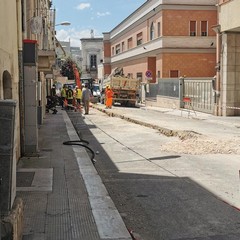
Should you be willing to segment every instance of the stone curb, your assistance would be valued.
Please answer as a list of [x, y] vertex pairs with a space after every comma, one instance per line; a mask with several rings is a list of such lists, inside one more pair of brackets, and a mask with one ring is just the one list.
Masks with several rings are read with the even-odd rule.
[[[92, 211], [97, 227], [101, 240], [130, 240], [132, 239], [119, 213], [109, 195], [101, 179], [92, 163], [90, 158], [84, 148], [82, 149], [73, 146], [73, 150], [75, 154], [78, 163], [79, 169], [84, 181], [88, 194], [88, 196], [92, 210]], [[66, 124], [68, 134], [71, 141], [80, 140], [66, 112], [63, 112], [63, 117]]]

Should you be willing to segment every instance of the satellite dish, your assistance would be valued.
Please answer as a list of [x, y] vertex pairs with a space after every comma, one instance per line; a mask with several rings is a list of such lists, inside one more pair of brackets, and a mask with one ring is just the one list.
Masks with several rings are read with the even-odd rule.
[[42, 18], [40, 17], [35, 17], [31, 19], [30, 24], [30, 28], [32, 33], [35, 34], [40, 34], [42, 31], [42, 26], [43, 28], [42, 23]]

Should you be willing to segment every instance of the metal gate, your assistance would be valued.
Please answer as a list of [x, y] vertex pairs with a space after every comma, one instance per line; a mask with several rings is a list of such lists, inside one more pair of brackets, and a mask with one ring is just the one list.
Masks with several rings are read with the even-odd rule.
[[190, 97], [191, 99], [191, 103], [193, 108], [198, 111], [208, 113], [213, 113], [214, 103], [214, 94], [212, 84], [212, 79], [184, 79], [183, 90], [183, 97]]

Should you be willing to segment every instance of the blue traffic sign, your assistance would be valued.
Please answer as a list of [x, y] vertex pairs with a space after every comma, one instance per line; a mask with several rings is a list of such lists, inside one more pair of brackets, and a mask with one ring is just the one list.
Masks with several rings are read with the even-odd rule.
[[147, 70], [145, 74], [145, 76], [149, 78], [152, 77], [152, 72], [149, 70]]

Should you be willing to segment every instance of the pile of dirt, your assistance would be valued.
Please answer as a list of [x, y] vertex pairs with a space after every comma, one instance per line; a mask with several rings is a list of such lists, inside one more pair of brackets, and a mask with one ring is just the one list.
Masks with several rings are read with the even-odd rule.
[[185, 135], [179, 136], [179, 140], [178, 140], [171, 142], [165, 144], [160, 147], [162, 151], [178, 153], [185, 154], [199, 155], [204, 154], [240, 154], [240, 140], [239, 138], [231, 139], [222, 139], [222, 140], [209, 137], [205, 136], [200, 136], [194, 135], [193, 137], [190, 133], [190, 137], [187, 133]]

